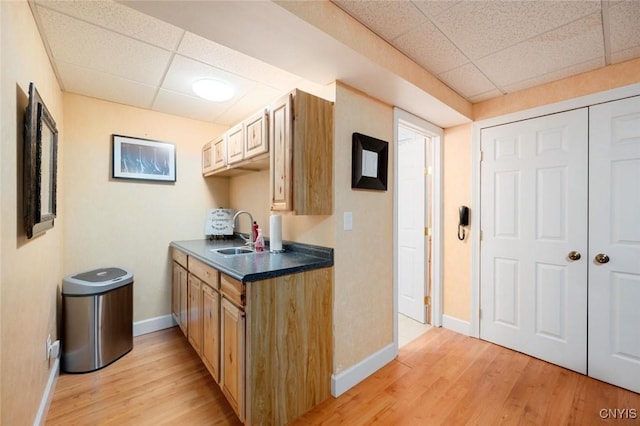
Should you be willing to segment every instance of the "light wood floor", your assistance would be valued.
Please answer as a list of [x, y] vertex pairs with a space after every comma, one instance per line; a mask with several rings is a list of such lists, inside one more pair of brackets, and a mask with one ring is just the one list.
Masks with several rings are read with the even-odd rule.
[[[467, 425], [497, 425], [502, 424], [561, 425], [640, 424], [640, 395], [607, 384], [490, 343], [463, 336], [445, 329], [434, 328], [401, 349], [398, 358], [364, 381], [336, 399], [329, 399], [295, 421], [294, 425]], [[46, 425], [100, 425], [104, 424], [135, 425], [179, 424], [190, 425], [239, 424], [219, 389], [178, 329], [174, 328], [136, 338], [133, 351], [112, 365], [93, 373], [78, 375], [63, 375], [59, 378]], [[601, 419], [599, 412], [604, 409], [635, 410], [636, 419]]]

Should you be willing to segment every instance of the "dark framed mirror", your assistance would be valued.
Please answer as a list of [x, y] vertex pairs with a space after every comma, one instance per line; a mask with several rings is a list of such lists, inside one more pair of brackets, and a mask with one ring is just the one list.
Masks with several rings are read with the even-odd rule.
[[58, 133], [55, 122], [35, 87], [34, 83], [30, 83], [29, 90], [29, 101], [25, 116], [23, 185], [24, 189], [24, 198], [23, 202], [25, 230], [28, 239], [53, 227], [56, 214], [57, 164], [57, 155]]

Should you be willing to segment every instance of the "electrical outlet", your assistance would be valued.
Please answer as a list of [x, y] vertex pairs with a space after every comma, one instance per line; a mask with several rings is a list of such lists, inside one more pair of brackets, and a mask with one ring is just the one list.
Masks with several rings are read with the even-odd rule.
[[46, 345], [46, 349], [45, 347], [46, 353], [46, 359], [49, 360], [50, 358], [51, 347], [52, 343], [51, 334], [49, 334], [47, 338]]

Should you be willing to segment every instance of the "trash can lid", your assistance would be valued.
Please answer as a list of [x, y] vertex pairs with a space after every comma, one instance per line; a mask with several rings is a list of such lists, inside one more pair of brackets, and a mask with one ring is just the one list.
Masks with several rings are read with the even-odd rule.
[[131, 272], [126, 269], [111, 267], [92, 270], [67, 276], [63, 279], [62, 288], [63, 295], [89, 295], [103, 293], [131, 283], [133, 282], [133, 276]]

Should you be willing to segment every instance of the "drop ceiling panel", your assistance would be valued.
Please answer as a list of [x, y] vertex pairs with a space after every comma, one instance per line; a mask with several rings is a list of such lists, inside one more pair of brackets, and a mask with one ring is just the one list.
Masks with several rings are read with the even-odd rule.
[[169, 50], [175, 50], [182, 36], [184, 31], [176, 27], [117, 3], [109, 1], [68, 1], [38, 0], [37, 4], [85, 21], [146, 42], [153, 45]]
[[498, 89], [495, 86], [475, 65], [469, 63], [467, 64], [452, 70], [443, 73], [438, 76], [441, 80], [453, 87], [454, 87], [457, 92], [468, 98]]
[[[225, 71], [179, 55], [174, 56], [161, 88], [185, 95], [194, 97], [198, 96], [192, 91], [192, 85], [197, 81], [203, 79], [210, 78], [222, 81], [228, 83], [234, 88], [235, 92], [234, 98], [237, 99], [243, 96], [254, 84], [254, 82]], [[232, 98], [230, 101], [221, 103], [228, 106], [235, 100]]]
[[160, 82], [171, 57], [170, 52], [85, 22], [48, 9], [38, 8], [49, 45], [56, 62], [65, 62], [88, 68], [99, 70], [105, 73], [135, 81], [143, 84], [156, 85]]
[[470, 59], [478, 59], [574, 21], [584, 16], [599, 12], [600, 8], [600, 1], [559, 1], [555, 2], [545, 1], [538, 2], [534, 1], [463, 1], [434, 18], [435, 23], [451, 41], [457, 45]]
[[498, 97], [504, 94], [499, 89], [495, 89], [487, 92], [481, 93], [477, 95], [468, 98], [470, 102], [474, 103]]
[[177, 51], [183, 55], [238, 75], [247, 79], [263, 83], [278, 88], [285, 90], [294, 82], [300, 78], [256, 59], [233, 50], [227, 47], [191, 33], [186, 33]]
[[[617, 54], [627, 50], [640, 47], [640, 1], [631, 1], [627, 2], [622, 2], [609, 6], [609, 12], [610, 22], [609, 29], [611, 50], [612, 54]], [[637, 49], [635, 56], [631, 53], [631, 57], [637, 57]], [[617, 56], [624, 58], [625, 54]]]
[[413, 3], [406, 1], [344, 1], [338, 0], [334, 2], [353, 16], [357, 17], [358, 20], [386, 40], [391, 40], [396, 38], [408, 30], [417, 26], [426, 20], [426, 17], [417, 9]]
[[395, 46], [420, 65], [434, 74], [438, 74], [445, 71], [458, 67], [468, 62], [468, 58], [437, 29], [431, 21], [426, 21], [417, 27], [397, 38], [393, 40]]
[[244, 118], [253, 113], [263, 109], [282, 95], [281, 91], [262, 85], [256, 85], [255, 88], [251, 89], [250, 93], [246, 95], [233, 104], [229, 109], [216, 118], [216, 122], [223, 124], [230, 125], [236, 124], [238, 122], [233, 118], [240, 116]]
[[167, 90], [161, 89], [158, 93], [152, 108], [155, 111], [181, 116], [203, 121], [214, 122], [224, 124], [217, 121], [217, 117], [230, 107], [230, 102], [222, 103], [218, 103], [209, 101], [199, 98], [188, 96]]
[[568, 77], [586, 72], [605, 66], [605, 61], [603, 56], [595, 59], [591, 60], [565, 68], [552, 72], [536, 76], [532, 78], [509, 85], [503, 86], [502, 88], [506, 93], [510, 93], [531, 87], [547, 83]]
[[622, 62], [640, 57], [640, 46], [636, 47], [617, 52], [612, 53], [612, 63], [617, 63]]
[[148, 109], [151, 108], [156, 91], [155, 87], [145, 85], [91, 69], [82, 67], [64, 62], [58, 62], [57, 67], [59, 75], [64, 84], [65, 90], [69, 92], [111, 101], [114, 102]]
[[443, 13], [457, 4], [461, 2], [457, 1], [448, 1], [426, 0], [414, 0], [413, 2], [416, 7], [429, 18], [432, 18], [439, 15]]
[[507, 86], [542, 75], [557, 71], [591, 60], [604, 57], [603, 37], [600, 14], [596, 13], [555, 30], [542, 34], [504, 50], [480, 59], [476, 63], [489, 79], [501, 87]]

